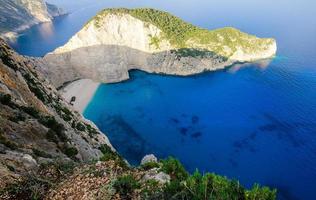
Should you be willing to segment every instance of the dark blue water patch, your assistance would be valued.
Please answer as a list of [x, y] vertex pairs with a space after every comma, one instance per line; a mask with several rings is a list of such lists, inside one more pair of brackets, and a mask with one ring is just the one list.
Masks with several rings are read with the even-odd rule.
[[199, 121], [199, 117], [195, 115], [193, 117], [192, 115], [191, 122], [192, 120], [192, 124], [197, 124]]
[[179, 124], [180, 121], [176, 118], [170, 118], [170, 122], [175, 124]]
[[196, 139], [202, 136], [202, 132], [193, 132], [195, 133], [191, 134], [191, 137]]
[[179, 131], [182, 135], [186, 136], [188, 132], [189, 129], [185, 127], [181, 127], [180, 129], [179, 127]]
[[232, 158], [231, 159], [230, 157], [229, 162], [231, 165], [231, 166], [235, 168], [238, 167], [238, 162]]
[[256, 138], [257, 134], [257, 132], [253, 131], [255, 132], [253, 132], [249, 135], [249, 139], [254, 140]]

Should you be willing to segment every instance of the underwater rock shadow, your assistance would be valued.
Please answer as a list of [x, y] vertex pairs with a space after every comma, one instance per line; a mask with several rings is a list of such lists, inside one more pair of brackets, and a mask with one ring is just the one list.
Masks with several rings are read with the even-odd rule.
[[97, 125], [100, 129], [106, 133], [111, 143], [117, 151], [133, 165], [138, 165], [140, 161], [146, 154], [150, 153], [154, 153], [158, 157], [165, 156], [165, 153], [160, 149], [150, 144], [138, 133], [134, 129], [129, 123], [125, 121], [121, 115], [111, 115], [113, 116], [100, 117], [99, 122]]
[[186, 136], [188, 134], [189, 128], [184, 127], [180, 127], [182, 128], [179, 128], [179, 131], [181, 135]]
[[232, 144], [234, 149], [235, 149], [234, 152], [236, 153], [240, 153], [242, 151], [247, 151], [252, 153], [256, 153], [258, 150], [255, 146], [255, 145], [251, 143], [253, 143], [257, 136], [257, 132], [255, 131], [251, 133], [244, 138], [242, 138], [239, 140], [237, 140]]
[[192, 138], [196, 139], [201, 137], [202, 135], [202, 133], [198, 131], [199, 132], [196, 132], [192, 134], [191, 135]]
[[[180, 118], [184, 121], [186, 121], [191, 120], [187, 123], [183, 123], [179, 118], [175, 117], [170, 118], [170, 122], [176, 126], [177, 126], [178, 131], [182, 136], [185, 136], [190, 135], [192, 139], [193, 138], [196, 139], [201, 137], [203, 134], [201, 130], [201, 127], [197, 127], [197, 125], [199, 122], [200, 118], [196, 115], [192, 115], [191, 118], [187, 119], [188, 115], [184, 113], [183, 112], [180, 116]], [[179, 126], [177, 125], [186, 124], [185, 126]]]
[[178, 118], [172, 117], [168, 120], [172, 123], [175, 124], [179, 124], [180, 122], [180, 120]]
[[280, 140], [284, 140], [289, 142], [295, 147], [299, 147], [305, 144], [305, 141], [300, 137], [299, 139], [295, 134], [299, 133], [299, 129], [301, 128], [305, 128], [304, 124], [298, 123], [291, 123], [284, 121], [280, 120], [268, 113], [263, 113], [263, 117], [269, 122], [264, 125], [260, 126], [259, 125], [258, 129], [260, 132], [271, 133], [276, 133], [277, 138]]
[[199, 121], [199, 117], [195, 115], [193, 115], [191, 119], [191, 123], [193, 124], [197, 124]]

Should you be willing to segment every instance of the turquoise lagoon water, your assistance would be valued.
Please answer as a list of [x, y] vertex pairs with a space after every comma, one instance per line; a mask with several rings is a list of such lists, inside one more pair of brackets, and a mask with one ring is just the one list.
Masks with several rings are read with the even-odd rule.
[[263, 37], [275, 37], [278, 43], [278, 56], [272, 60], [244, 66], [237, 65], [221, 71], [205, 73], [188, 77], [180, 77], [149, 74], [139, 71], [132, 71], [130, 80], [116, 84], [105, 84], [101, 85], [84, 113], [85, 117], [95, 122], [100, 129], [105, 132], [116, 149], [132, 164], [137, 164], [145, 154], [153, 153], [161, 158], [172, 155], [180, 159], [188, 170], [193, 171], [197, 168], [203, 172], [210, 171], [236, 179], [248, 187], [256, 182], [278, 188], [278, 199], [315, 199], [316, 195], [316, 26], [315, 16], [316, 4], [312, 1], [252, 1], [248, 0], [234, 1], [190, 1], [148, 1], [144, 0], [136, 1], [111, 0], [105, 1], [90, 1], [86, 0], [72, 1], [50, 0], [71, 10], [70, 15], [56, 19], [53, 23], [36, 26], [26, 31], [11, 45], [19, 52], [26, 55], [41, 56], [66, 42], [92, 16], [103, 7], [152, 7], [169, 11], [196, 25], [211, 29], [226, 26], [233, 26], [250, 33]]

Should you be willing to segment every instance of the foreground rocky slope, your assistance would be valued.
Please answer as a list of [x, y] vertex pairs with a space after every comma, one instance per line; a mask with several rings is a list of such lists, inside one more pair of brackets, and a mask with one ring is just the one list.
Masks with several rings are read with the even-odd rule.
[[28, 28], [33, 25], [44, 22], [50, 22], [54, 17], [65, 14], [64, 11], [54, 5], [47, 3], [43, 0], [0, 0], [0, 35], [4, 37], [9, 37], [7, 38], [13, 37], [18, 32]]
[[71, 110], [67, 103], [61, 98], [54, 87], [36, 70], [42, 63], [35, 59], [21, 56], [15, 53], [4, 41], [0, 39], [0, 199], [13, 200], [56, 199], [60, 200], [65, 199], [89, 200], [96, 199], [182, 199], [249, 199], [275, 200], [276, 191], [256, 185], [250, 190], [245, 189], [236, 181], [232, 181], [224, 177], [208, 173], [203, 175], [197, 172], [190, 176], [178, 160], [171, 158], [159, 161], [152, 155], [145, 156], [140, 167], [131, 167], [114, 151], [105, 135], [99, 132], [95, 126], [84, 119], [77, 113]]
[[[261, 39], [230, 27], [211, 31], [197, 27], [185, 22], [178, 18], [165, 12], [152, 9], [106, 9], [100, 13], [86, 24], [83, 29], [70, 39], [68, 43], [45, 56], [44, 60], [51, 66], [41, 70], [50, 77], [53, 83], [58, 86], [64, 82], [71, 81], [78, 78], [89, 78], [101, 82], [118, 82], [129, 78], [128, 70], [135, 69], [143, 70], [149, 72], [179, 75], [189, 75], [198, 73], [208, 70], [212, 70], [221, 69], [236, 62], [246, 62], [269, 58], [276, 54], [276, 43], [274, 39], [269, 38], [265, 39]], [[65, 71], [67, 76], [63, 75]]]
[[0, 40], [0, 184], [4, 184], [31, 170], [37, 169], [40, 164], [51, 162], [57, 159], [63, 161], [71, 160], [80, 161], [88, 161], [94, 159], [98, 159], [102, 154], [98, 147], [104, 144], [110, 145], [108, 139], [95, 126], [69, 107], [59, 95], [54, 87], [39, 73], [34, 69], [38, 66], [31, 58], [27, 58], [16, 54], [1, 38]]

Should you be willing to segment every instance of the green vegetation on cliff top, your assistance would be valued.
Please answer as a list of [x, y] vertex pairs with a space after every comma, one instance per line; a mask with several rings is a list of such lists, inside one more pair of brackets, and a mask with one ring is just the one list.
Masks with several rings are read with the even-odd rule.
[[[253, 52], [257, 50], [262, 50], [268, 45], [273, 43], [274, 39], [260, 39], [255, 36], [244, 33], [235, 28], [229, 27], [213, 30], [212, 31], [198, 27], [186, 22], [179, 18], [167, 12], [157, 10], [148, 8], [129, 9], [123, 8], [113, 8], [109, 9], [106, 9], [102, 11], [87, 23], [94, 22], [96, 27], [101, 27], [102, 19], [109, 14], [128, 14], [146, 23], [151, 24], [159, 28], [163, 33], [161, 39], [166, 39], [176, 48], [198, 48], [208, 50], [223, 56], [229, 56], [239, 48], [241, 48], [245, 51]], [[157, 37], [153, 45], [157, 46]]]

